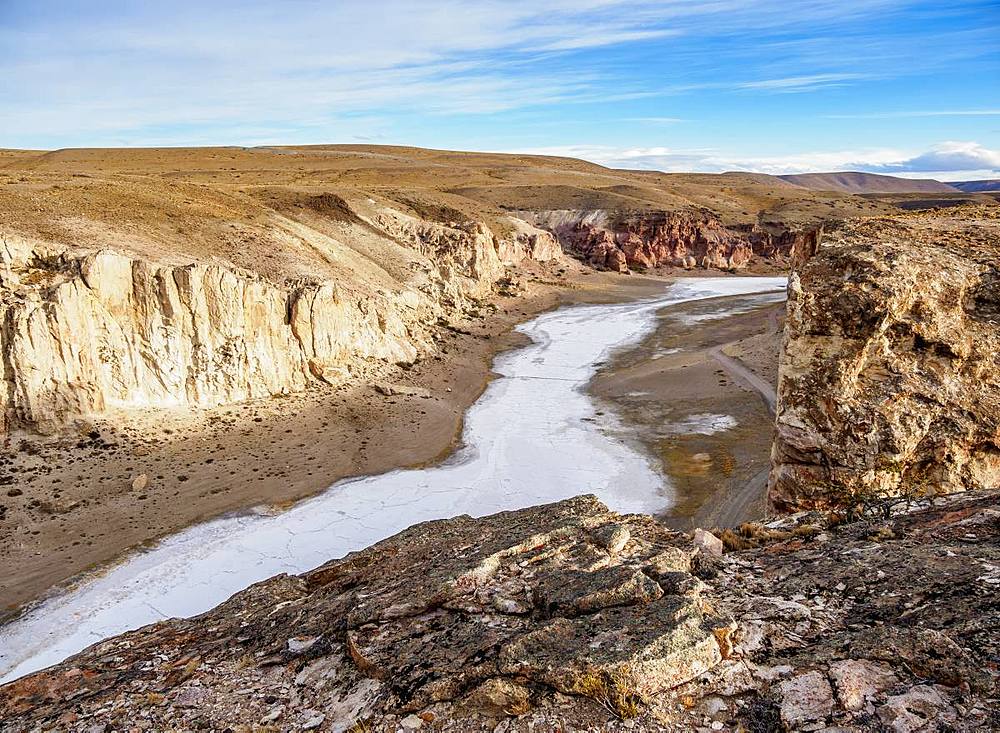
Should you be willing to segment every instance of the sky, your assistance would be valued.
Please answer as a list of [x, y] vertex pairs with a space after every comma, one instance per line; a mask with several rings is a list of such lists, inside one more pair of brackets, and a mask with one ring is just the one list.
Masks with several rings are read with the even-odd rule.
[[338, 143], [402, 144], [436, 148], [569, 155], [616, 167], [684, 171], [752, 170], [769, 173], [856, 170], [948, 180], [1000, 177], [1000, 0], [706, 0], [326, 0], [155, 0], [0, 0], [0, 147], [44, 149], [109, 146], [321, 144]]

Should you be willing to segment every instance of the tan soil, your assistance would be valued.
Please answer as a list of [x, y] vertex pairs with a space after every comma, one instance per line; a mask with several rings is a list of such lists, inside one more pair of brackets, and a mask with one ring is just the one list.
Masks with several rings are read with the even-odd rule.
[[[523, 296], [497, 298], [495, 314], [459, 324], [468, 334], [452, 332], [442, 354], [390, 375], [390, 381], [429, 389], [433, 398], [379, 395], [371, 386], [316, 389], [288, 396], [192, 412], [149, 411], [142, 416], [114, 416], [96, 425], [80, 424], [76, 435], [56, 439], [12, 434], [5, 440], [6, 468], [17, 478], [13, 485], [0, 487], [0, 509], [6, 530], [0, 538], [0, 618], [85, 570], [108, 563], [128, 550], [203, 520], [263, 504], [280, 506], [323, 490], [339, 479], [433, 462], [448, 454], [459, 438], [464, 413], [486, 387], [494, 354], [523, 342], [511, 327], [543, 311], [568, 302], [609, 302], [643, 297], [663, 289], [664, 281], [651, 278], [627, 278], [572, 268], [566, 284], [524, 275], [528, 290]], [[148, 483], [133, 488], [133, 482], [144, 474]]]
[[[747, 312], [687, 325], [676, 317], [702, 314], [754, 302], [746, 296], [734, 296], [667, 308], [660, 312], [658, 329], [635, 348], [616, 354], [589, 385], [595, 395], [610, 402], [646, 448], [659, 460], [675, 491], [675, 504], [663, 518], [669, 525], [679, 528], [734, 525], [763, 516], [770, 446], [773, 434], [773, 417], [759, 392], [728, 374], [710, 352], [716, 347], [774, 386], [777, 380], [777, 360], [784, 303], [757, 305]], [[713, 434], [672, 434], [669, 426], [701, 414], [729, 415], [737, 421], [736, 427]]]
[[275, 230], [275, 213], [314, 224], [317, 212], [329, 218], [329, 210], [316, 211], [316, 195], [334, 192], [356, 206], [371, 198], [408, 208], [415, 216], [443, 220], [469, 218], [501, 229], [504, 213], [511, 210], [674, 210], [686, 207], [711, 210], [727, 225], [778, 222], [790, 227], [808, 226], [830, 219], [892, 212], [893, 206], [843, 193], [805, 190], [773, 177], [753, 174], [689, 174], [615, 170], [571, 158], [444, 151], [394, 146], [334, 145], [325, 147], [68, 149], [53, 151], [0, 151], [0, 225], [28, 234], [77, 243], [103, 242], [113, 228], [118, 244], [140, 250], [158, 244], [160, 252], [227, 260], [273, 276], [299, 273], [304, 264], [325, 270], [331, 265], [307, 251], [297, 251], [266, 263], [245, 254], [264, 251]]

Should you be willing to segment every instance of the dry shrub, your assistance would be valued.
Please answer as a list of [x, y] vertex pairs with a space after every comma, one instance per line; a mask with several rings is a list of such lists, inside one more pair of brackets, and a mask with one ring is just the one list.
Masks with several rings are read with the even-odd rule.
[[600, 670], [590, 670], [577, 678], [575, 688], [577, 693], [595, 700], [613, 715], [624, 720], [637, 718], [644, 702], [639, 694], [632, 688], [632, 678], [621, 669], [617, 669], [611, 672]]
[[815, 536], [821, 531], [819, 527], [811, 524], [804, 524], [789, 530], [770, 529], [756, 522], [747, 522], [734, 529], [727, 528], [713, 530], [714, 534], [720, 538], [728, 551], [738, 551], [756, 548], [768, 543], [785, 541], [795, 538], [803, 539]]

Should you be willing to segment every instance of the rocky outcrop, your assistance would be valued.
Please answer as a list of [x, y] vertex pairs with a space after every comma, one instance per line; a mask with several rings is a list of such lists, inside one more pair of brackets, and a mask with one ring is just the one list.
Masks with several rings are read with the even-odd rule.
[[726, 227], [715, 215], [702, 211], [652, 211], [613, 213], [603, 211], [587, 212], [561, 211], [533, 215], [536, 221], [552, 230], [566, 249], [577, 254], [595, 267], [621, 272], [662, 267], [700, 268], [728, 270], [744, 270], [756, 258], [782, 266], [792, 255], [805, 234], [788, 230], [773, 232], [757, 225]]
[[790, 276], [786, 327], [780, 363], [777, 428], [770, 485], [770, 500], [780, 509], [856, 505], [876, 498], [950, 492], [1000, 486], [1000, 221], [988, 209], [944, 215], [914, 215], [901, 219], [856, 221], [826, 235]]
[[114, 249], [85, 250], [6, 236], [0, 251], [0, 373], [5, 388], [0, 392], [0, 431], [20, 426], [49, 433], [74, 416], [99, 414], [114, 409], [187, 406], [203, 407], [299, 391], [318, 381], [337, 383], [349, 378], [367, 380], [380, 364], [410, 363], [434, 349], [430, 331], [443, 312], [489, 294], [511, 265], [529, 259], [544, 261], [562, 256], [551, 235], [522, 222], [502, 239], [480, 223], [457, 229], [417, 220], [384, 207], [377, 235], [404, 241], [426, 258], [428, 275], [385, 287], [358, 287], [350, 281], [290, 280], [279, 283], [224, 263], [167, 264]]
[[560, 244], [553, 234], [543, 229], [536, 227], [524, 220], [508, 216], [507, 221], [512, 229], [510, 236], [498, 238], [496, 247], [500, 261], [507, 265], [515, 264], [527, 259], [542, 262], [547, 262], [557, 260], [563, 257], [563, 252]]
[[0, 718], [7, 733], [35, 730], [191, 729], [520, 731], [537, 730], [833, 730], [972, 731], [997, 727], [998, 585], [1000, 581], [1000, 496], [987, 494], [881, 520], [829, 527], [820, 516], [804, 516], [723, 535], [728, 545], [748, 548], [720, 555], [668, 530], [648, 516], [617, 516], [590, 496], [480, 519], [465, 517], [425, 523], [299, 577], [279, 576], [251, 587], [200, 618], [164, 622], [99, 643], [55, 667], [0, 687]]
[[561, 258], [562, 250], [551, 234], [522, 220], [507, 216], [505, 223], [511, 230], [505, 235], [497, 235], [481, 221], [455, 221], [440, 223], [417, 218], [391, 208], [381, 208], [372, 220], [373, 225], [389, 236], [411, 246], [434, 263], [447, 281], [454, 273], [468, 279], [465, 290], [480, 296], [489, 293], [493, 284], [504, 275], [506, 267], [527, 260], [545, 262]]

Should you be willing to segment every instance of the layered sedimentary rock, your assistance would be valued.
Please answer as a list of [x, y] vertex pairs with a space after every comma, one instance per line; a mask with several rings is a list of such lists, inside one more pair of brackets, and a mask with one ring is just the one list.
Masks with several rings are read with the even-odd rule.
[[[552, 236], [521, 221], [507, 236], [498, 236], [480, 222], [459, 229], [421, 221], [384, 206], [368, 227], [385, 240], [404, 241], [422, 256], [421, 270], [401, 282], [382, 278], [385, 284], [298, 278], [278, 282], [227, 263], [197, 262], [181, 265], [165, 263], [117, 249], [87, 249], [5, 235], [0, 250], [0, 373], [0, 430], [18, 426], [50, 432], [74, 416], [100, 414], [112, 409], [215, 405], [303, 390], [315, 380], [335, 383], [351, 377], [364, 379], [372, 364], [410, 363], [434, 347], [429, 331], [440, 316], [473, 298], [487, 297], [510, 265], [526, 259], [549, 260], [562, 255]], [[300, 224], [286, 221], [283, 225], [307, 240], [318, 236]]]
[[616, 213], [601, 211], [586, 212], [560, 211], [534, 215], [536, 220], [552, 230], [567, 250], [574, 252], [596, 267], [621, 272], [667, 266], [673, 267], [736, 270], [746, 269], [755, 257], [779, 265], [785, 263], [803, 237], [802, 233], [784, 229], [774, 232], [756, 225], [726, 227], [715, 215], [702, 211], [643, 211]]
[[807, 250], [790, 279], [786, 329], [780, 361], [779, 396], [770, 498], [779, 509], [852, 505], [872, 499], [1000, 486], [1000, 221], [991, 209], [969, 209], [949, 215], [923, 214], [888, 220], [858, 220], [829, 233]]
[[691, 538], [665, 529], [651, 517], [615, 515], [590, 496], [480, 519], [464, 517], [425, 523], [299, 577], [279, 576], [253, 586], [200, 618], [166, 621], [101, 642], [55, 667], [0, 687], [0, 719], [6, 733], [53, 728], [69, 731], [109, 730], [138, 725], [151, 731], [192, 729], [521, 731], [592, 730], [821, 730], [974, 731], [997, 727], [997, 637], [1000, 549], [997, 495], [961, 499], [887, 520], [828, 527], [819, 516], [749, 528], [724, 538], [747, 549], [720, 555], [721, 543], [709, 533]]

